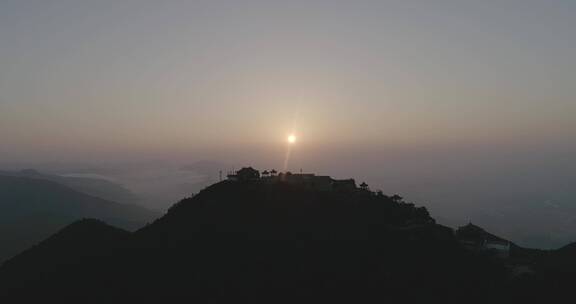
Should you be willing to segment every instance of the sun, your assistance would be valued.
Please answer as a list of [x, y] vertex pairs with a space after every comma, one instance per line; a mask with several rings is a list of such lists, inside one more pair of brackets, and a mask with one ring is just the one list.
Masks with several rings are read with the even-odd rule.
[[292, 144], [296, 143], [297, 139], [297, 138], [294, 134], [290, 134], [287, 138], [287, 142], [290, 144]]

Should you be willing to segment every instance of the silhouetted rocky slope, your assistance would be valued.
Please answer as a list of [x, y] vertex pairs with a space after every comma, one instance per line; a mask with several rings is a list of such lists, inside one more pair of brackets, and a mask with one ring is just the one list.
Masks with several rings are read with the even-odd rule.
[[[67, 241], [60, 237], [47, 240], [40, 248], [34, 248], [0, 268], [0, 283], [10, 281], [11, 291], [41, 290], [45, 296], [97, 294], [103, 296], [117, 296], [203, 299], [248, 296], [258, 296], [274, 301], [290, 298], [308, 299], [318, 296], [325, 300], [345, 297], [386, 299], [401, 298], [405, 300], [426, 299], [432, 296], [457, 297], [472, 295], [478, 297], [502, 294], [507, 288], [513, 291], [522, 290], [510, 286], [505, 264], [487, 255], [474, 254], [461, 246], [451, 229], [436, 224], [426, 210], [387, 196], [365, 191], [317, 191], [283, 183], [271, 184], [259, 182], [226, 182], [210, 186], [194, 197], [180, 201], [162, 218], [132, 234], [124, 242], [125, 233], [111, 233], [101, 238], [86, 234], [85, 243], [95, 239], [105, 239], [94, 243], [98, 250], [76, 251], [75, 239], [82, 239], [84, 225], [68, 227], [74, 237]], [[66, 259], [49, 259], [45, 256], [58, 256], [59, 251]], [[17, 273], [26, 273], [26, 278], [13, 279]], [[98, 252], [98, 259], [93, 259], [91, 252]], [[66, 252], [74, 252], [68, 258]]]

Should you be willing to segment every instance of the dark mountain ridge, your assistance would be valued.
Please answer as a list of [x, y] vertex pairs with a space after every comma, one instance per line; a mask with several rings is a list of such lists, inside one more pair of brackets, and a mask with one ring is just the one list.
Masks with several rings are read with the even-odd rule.
[[[355, 299], [402, 299], [406, 301], [437, 298], [455, 299], [475, 294], [477, 299], [495, 296], [513, 296], [518, 299], [528, 295], [526, 291], [544, 295], [551, 286], [536, 284], [538, 277], [511, 279], [509, 265], [488, 253], [472, 252], [463, 247], [451, 229], [437, 224], [424, 208], [403, 202], [401, 198], [359, 189], [348, 191], [321, 191], [287, 183], [273, 183], [256, 180], [244, 181], [226, 181], [210, 186], [193, 197], [185, 199], [173, 206], [165, 216], [130, 235], [113, 232], [101, 237], [83, 231], [87, 225], [75, 225], [59, 234], [76, 236], [64, 242], [49, 240], [9, 261], [0, 270], [0, 282], [5, 289], [5, 294], [24, 294], [28, 291], [38, 291], [51, 296], [97, 294], [105, 298], [129, 296], [133, 299], [170, 298], [201, 300], [256, 298], [276, 301], [291, 299]], [[75, 250], [77, 241], [90, 243], [93, 238], [97, 250], [85, 252]], [[100, 223], [89, 227], [91, 231], [110, 230]], [[67, 258], [46, 260], [45, 256], [58, 256], [60, 252]], [[55, 236], [56, 240], [69, 238]]]

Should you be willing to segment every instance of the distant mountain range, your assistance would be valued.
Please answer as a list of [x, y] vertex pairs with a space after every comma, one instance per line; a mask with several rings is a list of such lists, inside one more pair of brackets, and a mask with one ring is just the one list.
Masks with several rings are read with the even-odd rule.
[[139, 202], [139, 198], [133, 193], [121, 185], [102, 178], [82, 177], [63, 175], [59, 175], [42, 173], [33, 169], [25, 169], [27, 170], [15, 171], [0, 171], [0, 176], [4, 176], [23, 177], [46, 180], [52, 181], [68, 187], [82, 193], [101, 198], [110, 201], [126, 204], [136, 204]]
[[134, 205], [117, 203], [95, 196], [98, 192], [108, 197], [119, 197], [130, 198], [129, 193], [111, 183], [79, 178], [63, 178], [41, 174], [31, 171], [27, 171], [16, 174], [0, 175], [0, 261], [14, 255], [44, 239], [72, 222], [84, 218], [96, 218], [125, 229], [134, 230], [139, 228], [158, 217], [159, 213]]

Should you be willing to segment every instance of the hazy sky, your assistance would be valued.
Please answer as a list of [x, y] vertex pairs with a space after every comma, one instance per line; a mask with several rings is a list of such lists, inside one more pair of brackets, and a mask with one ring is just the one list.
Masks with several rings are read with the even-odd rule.
[[575, 140], [576, 116], [576, 1], [403, 1], [101, 1], [55, 1], [1, 0], [0, 5], [0, 154], [3, 160], [117, 157], [179, 157], [192, 153], [202, 158], [232, 150], [259, 153], [282, 150], [285, 136], [294, 126], [299, 134], [301, 149], [321, 151], [351, 147], [367, 150], [480, 145], [562, 145]]
[[[576, 202], [573, 186], [576, 181], [576, 0], [392, 1], [285, 1], [67, 0], [0, 0], [0, 164], [56, 162], [133, 161], [159, 159], [186, 162], [205, 159], [280, 168], [285, 160], [287, 134], [295, 130], [299, 138], [291, 153], [290, 168], [363, 179], [375, 187], [412, 196], [441, 216], [495, 213], [494, 205], [537, 203], [547, 207]], [[566, 231], [573, 231], [576, 217], [566, 218]], [[537, 229], [544, 232], [549, 222], [559, 223], [551, 217]], [[530, 223], [530, 216], [521, 219]]]

